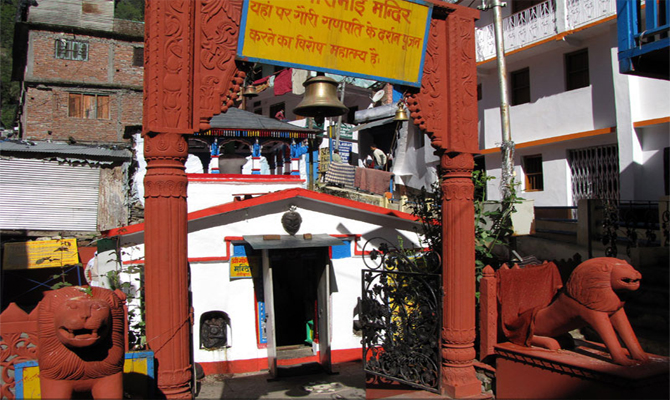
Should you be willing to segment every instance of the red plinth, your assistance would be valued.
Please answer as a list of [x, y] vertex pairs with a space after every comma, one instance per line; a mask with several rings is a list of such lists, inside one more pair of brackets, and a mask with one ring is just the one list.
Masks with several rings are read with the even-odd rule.
[[578, 347], [573, 351], [563, 350], [555, 351], [538, 348], [530, 348], [509, 343], [495, 345], [496, 361], [496, 398], [567, 399], [571, 398], [606, 399], [669, 399], [668, 373], [669, 361], [667, 357], [651, 355], [648, 362], [633, 366], [622, 366], [613, 363], [608, 352], [603, 345], [588, 342], [578, 341]]

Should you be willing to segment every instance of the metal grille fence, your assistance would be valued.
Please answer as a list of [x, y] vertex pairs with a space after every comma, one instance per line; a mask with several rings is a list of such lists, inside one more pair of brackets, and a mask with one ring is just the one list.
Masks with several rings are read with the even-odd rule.
[[619, 197], [619, 177], [618, 148], [616, 144], [610, 145], [568, 150], [568, 162], [570, 167], [572, 178], [572, 190], [573, 204], [577, 204], [580, 199], [597, 199], [618, 201]]
[[441, 275], [432, 272], [437, 272], [442, 263], [436, 253], [420, 252], [413, 254], [393, 249], [384, 243], [376, 250], [366, 253], [369, 241], [364, 248], [364, 254], [368, 255], [373, 264], [366, 263], [370, 269], [362, 270], [362, 298], [359, 305], [363, 338], [363, 366], [365, 371], [378, 376], [407, 384], [411, 386], [430, 391], [439, 392], [441, 359], [440, 350], [441, 318], [442, 319]]

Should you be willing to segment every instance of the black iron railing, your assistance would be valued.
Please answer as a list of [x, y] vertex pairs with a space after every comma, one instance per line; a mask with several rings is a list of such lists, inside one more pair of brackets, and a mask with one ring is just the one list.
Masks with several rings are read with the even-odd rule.
[[439, 256], [433, 252], [408, 252], [397, 249], [385, 242], [372, 247], [372, 241], [368, 241], [364, 247], [364, 260], [368, 269], [362, 271], [362, 297], [360, 301], [364, 370], [372, 374], [404, 383], [419, 388], [435, 392], [439, 392], [441, 358], [440, 354], [441, 310], [441, 275], [434, 273], [440, 271], [441, 264]]
[[[650, 201], [644, 202], [625, 201], [617, 202], [612, 201], [602, 203], [602, 215], [600, 239], [605, 248], [606, 256], [616, 257], [618, 253], [618, 244], [624, 244], [627, 256], [631, 256], [631, 249], [638, 247], [644, 247], [669, 246], [670, 236], [668, 229], [668, 223], [670, 216], [667, 203]], [[660, 212], [658, 207], [662, 207]]]

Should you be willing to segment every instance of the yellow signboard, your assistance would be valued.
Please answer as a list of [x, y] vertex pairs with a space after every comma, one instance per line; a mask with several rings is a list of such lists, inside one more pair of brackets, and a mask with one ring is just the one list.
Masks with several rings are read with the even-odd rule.
[[58, 267], [77, 264], [79, 261], [77, 245], [76, 239], [64, 239], [11, 243], [4, 244], [3, 261], [3, 269], [26, 269]]
[[230, 262], [230, 279], [243, 278], [251, 278], [252, 276], [251, 270], [248, 258], [245, 255], [240, 257], [231, 257]]
[[242, 31], [238, 45], [238, 56], [253, 61], [263, 61], [278, 65], [291, 66], [416, 86], [420, 86], [422, 70], [432, 5], [416, 1], [389, 0], [245, 0], [242, 21]]

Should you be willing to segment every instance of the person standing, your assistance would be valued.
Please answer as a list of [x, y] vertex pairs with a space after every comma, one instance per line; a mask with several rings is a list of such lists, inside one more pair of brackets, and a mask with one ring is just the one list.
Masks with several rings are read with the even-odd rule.
[[381, 150], [377, 148], [375, 144], [372, 144], [370, 147], [373, 153], [373, 157], [375, 161], [375, 165], [374, 167], [375, 169], [384, 170], [387, 161], [387, 157], [385, 153]]
[[335, 162], [341, 163], [343, 162], [342, 158], [339, 154], [339, 150], [338, 149], [334, 149], [333, 152], [332, 161]]

